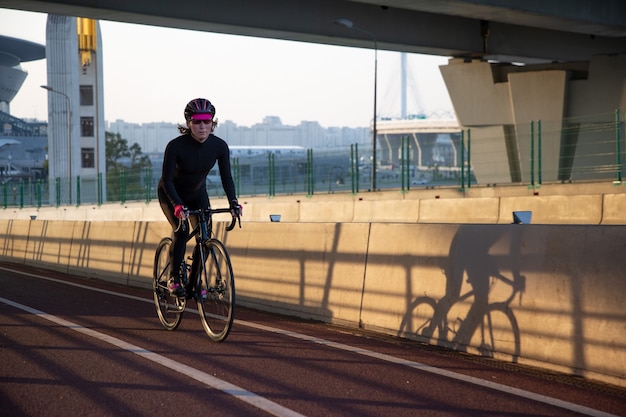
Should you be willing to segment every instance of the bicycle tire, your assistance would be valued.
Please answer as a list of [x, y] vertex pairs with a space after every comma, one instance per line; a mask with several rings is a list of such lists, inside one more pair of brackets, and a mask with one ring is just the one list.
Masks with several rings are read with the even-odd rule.
[[182, 320], [186, 302], [185, 298], [180, 298], [172, 295], [167, 288], [167, 282], [170, 275], [170, 264], [169, 253], [172, 242], [172, 238], [164, 238], [160, 241], [155, 254], [153, 276], [153, 297], [158, 317], [164, 328], [171, 331], [177, 329]]
[[196, 278], [196, 300], [203, 328], [211, 340], [215, 342], [221, 342], [225, 340], [231, 331], [234, 317], [235, 301], [235, 284], [231, 261], [228, 252], [223, 244], [218, 239], [209, 239], [204, 246], [202, 252], [203, 267], [199, 268]]

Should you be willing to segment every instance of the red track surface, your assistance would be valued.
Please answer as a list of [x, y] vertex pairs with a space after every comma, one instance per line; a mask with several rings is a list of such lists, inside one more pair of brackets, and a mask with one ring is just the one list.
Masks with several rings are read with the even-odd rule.
[[533, 416], [626, 415], [626, 390], [485, 360], [481, 360], [387, 337], [365, 334], [317, 323], [304, 322], [238, 307], [233, 331], [224, 343], [211, 343], [202, 328], [197, 315], [188, 310], [179, 329], [173, 332], [164, 331], [157, 318], [150, 291], [125, 287], [12, 265], [5, 265], [0, 270], [0, 416], [148, 416], [175, 415], [198, 416], [394, 416]]

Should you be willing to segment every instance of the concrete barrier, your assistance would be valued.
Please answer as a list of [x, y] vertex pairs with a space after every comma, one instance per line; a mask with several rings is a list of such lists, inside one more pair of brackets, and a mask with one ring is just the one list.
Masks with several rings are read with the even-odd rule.
[[603, 213], [602, 224], [626, 224], [626, 194], [608, 194], [603, 196]]
[[29, 252], [28, 246], [30, 233], [31, 221], [17, 220], [4, 220], [0, 222], [1, 237], [3, 238], [1, 256], [2, 258], [13, 262], [24, 263]]
[[[240, 202], [244, 207], [244, 221], [269, 222], [269, 214], [279, 214], [282, 222], [388, 222], [465, 224], [469, 223], [492, 224], [507, 224], [512, 222], [512, 211], [533, 211], [532, 221], [536, 224], [626, 224], [626, 186], [616, 186], [609, 182], [597, 183], [565, 184], [551, 184], [531, 189], [526, 186], [475, 187], [463, 190], [450, 187], [412, 190], [405, 192], [394, 190], [376, 192], [321, 194], [311, 196], [241, 197]], [[141, 202], [115, 203], [74, 207], [10, 208], [0, 209], [0, 219], [17, 219], [103, 221], [127, 221], [166, 222], [157, 200], [149, 203]], [[228, 206], [228, 201], [216, 198], [211, 200], [214, 207]]]
[[69, 272], [68, 266], [73, 262], [78, 262], [78, 259], [90, 255], [73, 251], [72, 245], [74, 228], [77, 223], [82, 224], [86, 227], [89, 223], [78, 221], [30, 221], [26, 238], [26, 253], [24, 259], [25, 263], [31, 265], [39, 265], [44, 266], [48, 265], [52, 269], [64, 272]]
[[231, 255], [237, 279], [237, 295], [240, 302], [253, 307], [292, 315], [339, 323], [355, 325], [359, 319], [363, 279], [365, 272], [369, 231], [369, 223], [255, 223], [245, 225], [241, 231], [227, 233], [222, 235]]
[[565, 196], [560, 195], [544, 196], [529, 196], [501, 197], [499, 210], [500, 214], [498, 223], [513, 223], [512, 215], [513, 211], [532, 211], [532, 224], [600, 224], [603, 216], [603, 195], [587, 195]]
[[623, 273], [626, 269], [624, 227], [516, 225], [427, 225], [373, 224], [370, 236], [361, 321], [361, 326], [460, 350], [533, 365], [606, 381], [626, 386], [626, 337], [622, 334], [626, 321], [626, 314], [620, 304], [626, 301], [626, 286], [623, 281]]
[[[626, 387], [626, 312], [626, 287], [624, 281], [626, 242], [625, 225], [408, 224], [404, 223], [271, 223], [266, 221], [245, 223], [243, 229], [225, 233], [223, 222], [216, 225], [216, 234], [228, 246], [236, 274], [238, 302], [247, 306], [318, 320], [364, 328], [514, 362], [533, 364]], [[0, 220], [0, 259], [143, 287], [150, 291], [153, 255], [159, 240], [171, 232], [166, 222], [135, 222], [36, 220]]]
[[328, 221], [345, 223], [352, 222], [354, 215], [354, 201], [351, 199], [333, 200], [317, 199], [313, 201], [305, 199], [300, 202], [300, 211], [299, 222], [328, 222]]
[[420, 214], [420, 204], [421, 200], [415, 199], [389, 200], [371, 200], [357, 199], [354, 204], [354, 213], [353, 222], [395, 222], [418, 223]]
[[281, 221], [286, 222], [298, 222], [300, 214], [299, 205], [296, 198], [290, 198], [262, 199], [257, 198], [253, 199], [242, 199], [241, 203], [243, 207], [243, 217], [245, 221], [266, 222], [270, 221], [269, 215], [280, 215]]
[[459, 223], [455, 219], [464, 218], [463, 223], [488, 223], [495, 224], [498, 220], [499, 198], [454, 198], [442, 199], [437, 199], [421, 200], [419, 220], [422, 223]]

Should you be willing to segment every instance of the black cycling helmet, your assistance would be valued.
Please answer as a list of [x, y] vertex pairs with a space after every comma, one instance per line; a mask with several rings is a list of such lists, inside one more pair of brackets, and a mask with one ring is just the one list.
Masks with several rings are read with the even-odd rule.
[[184, 112], [184, 116], [187, 121], [191, 120], [192, 116], [199, 114], [210, 114], [214, 117], [216, 112], [215, 108], [209, 100], [201, 98], [196, 99], [192, 100], [186, 105]]

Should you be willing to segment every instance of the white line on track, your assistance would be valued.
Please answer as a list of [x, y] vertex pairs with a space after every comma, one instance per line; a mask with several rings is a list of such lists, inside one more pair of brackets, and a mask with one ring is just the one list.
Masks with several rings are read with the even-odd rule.
[[[423, 371], [517, 396], [582, 414], [595, 417], [620, 417], [615, 415], [576, 404], [485, 380], [441, 369], [417, 362], [405, 360], [384, 354], [286, 330], [279, 329], [247, 321], [235, 320], [236, 324], [250, 327], [260, 330], [274, 333], [358, 354]], [[122, 348], [174, 370], [185, 374], [199, 381], [224, 392], [276, 416], [304, 416], [227, 382], [139, 347], [96, 331], [86, 328], [62, 319], [0, 297], [1, 302], [32, 313], [46, 319]], [[0, 270], [19, 274], [120, 297], [143, 302], [153, 303], [152, 299], [144, 298], [101, 289], [31, 273], [0, 267]]]
[[107, 343], [132, 353], [196, 380], [210, 387], [217, 389], [242, 401], [278, 417], [306, 417], [301, 414], [282, 406], [256, 394], [191, 367], [122, 340], [85, 327], [58, 317], [4, 298], [0, 296], [0, 302], [24, 311], [62, 326]]

